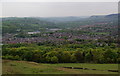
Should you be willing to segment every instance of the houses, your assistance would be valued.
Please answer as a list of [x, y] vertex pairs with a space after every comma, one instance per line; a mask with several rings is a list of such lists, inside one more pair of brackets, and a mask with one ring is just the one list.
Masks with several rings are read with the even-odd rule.
[[[51, 29], [45, 28], [48, 30], [44, 32], [40, 31], [42, 32], [39, 31], [27, 32], [27, 35], [30, 35], [25, 37], [24, 38], [22, 37], [15, 37], [15, 34], [5, 34], [2, 39], [3, 43], [40, 43], [48, 41], [54, 43], [60, 43], [65, 41], [78, 43], [79, 42], [74, 40], [77, 39], [81, 39], [88, 40], [92, 40], [96, 41], [100, 39], [103, 40], [107, 40], [107, 36], [108, 37], [112, 35], [109, 35], [105, 29], [106, 28], [103, 28], [101, 29], [102, 26], [96, 26], [96, 30], [95, 27], [94, 29], [95, 25], [84, 25], [86, 26], [77, 27], [79, 28], [70, 29], [66, 29], [67, 31], [64, 30], [62, 32], [58, 30], [62, 30], [62, 29], [53, 28]], [[31, 36], [31, 35], [35, 35], [34, 34], [38, 36]], [[105, 24], [103, 23], [97, 23], [100, 24]]]
[[40, 33], [40, 31], [37, 31], [33, 32], [29, 32], [26, 34], [35, 34]]
[[[13, 35], [8, 34], [3, 36], [3, 40], [2, 38], [3, 43], [40, 43], [48, 41], [54, 43], [58, 43], [63, 42], [67, 40], [68, 41], [76, 42], [75, 39], [78, 39], [91, 40], [106, 39], [105, 36], [100, 35], [102, 36], [98, 35], [100, 36], [96, 35], [94, 35], [92, 36], [88, 34], [76, 34], [65, 32], [53, 32], [55, 33], [50, 34], [52, 33], [44, 33], [37, 37], [26, 37], [24, 38], [16, 37]], [[27, 32], [30, 34], [34, 34], [39, 33], [39, 31], [37, 32]]]

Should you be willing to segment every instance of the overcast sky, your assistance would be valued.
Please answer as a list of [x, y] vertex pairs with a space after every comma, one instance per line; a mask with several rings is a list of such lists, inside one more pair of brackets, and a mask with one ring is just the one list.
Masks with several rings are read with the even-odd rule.
[[116, 2], [3, 2], [2, 5], [2, 14], [3, 18], [5, 16], [9, 17], [7, 16], [17, 16], [21, 17], [25, 16], [44, 17], [54, 17], [69, 16], [84, 16], [99, 15], [103, 15], [117, 13], [118, 11], [118, 3]]

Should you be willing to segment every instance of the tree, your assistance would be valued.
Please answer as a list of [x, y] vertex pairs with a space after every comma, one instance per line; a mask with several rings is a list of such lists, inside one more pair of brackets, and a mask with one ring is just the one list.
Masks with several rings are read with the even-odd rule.
[[84, 58], [82, 53], [79, 51], [75, 51], [74, 55], [78, 63], [79, 62], [84, 62]]
[[104, 57], [106, 61], [106, 63], [113, 63], [117, 61], [118, 54], [116, 53], [118, 52], [116, 52], [110, 48], [109, 48], [107, 49], [106, 49], [104, 53]]
[[71, 58], [71, 55], [69, 51], [63, 51], [62, 58], [61, 56], [62, 62], [66, 62], [66, 63], [70, 62]]
[[52, 56], [54, 57], [51, 57], [51, 62], [54, 63], [58, 63], [58, 58], [56, 56]]
[[57, 52], [55, 51], [51, 51], [45, 54], [46, 62], [55, 63], [59, 61], [57, 57]]
[[76, 56], [75, 58], [74, 54], [71, 55], [71, 60], [70, 61], [75, 63], [76, 61], [77, 63]]
[[93, 60], [93, 54], [92, 53], [93, 49], [90, 48], [86, 54], [85, 57], [85, 61], [88, 62], [92, 62]]

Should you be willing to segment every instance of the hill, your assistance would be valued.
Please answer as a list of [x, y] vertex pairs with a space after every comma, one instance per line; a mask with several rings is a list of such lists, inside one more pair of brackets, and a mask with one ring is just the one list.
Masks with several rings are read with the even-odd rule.
[[55, 24], [50, 22], [45, 21], [34, 18], [27, 17], [26, 19], [26, 17], [22, 18], [13, 17], [11, 18], [4, 18], [2, 19], [3, 33], [15, 33], [19, 31], [33, 31], [40, 30], [42, 28], [57, 28]]
[[96, 23], [99, 24], [103, 23], [102, 24], [104, 28], [107, 25], [109, 27], [117, 25], [117, 21], [118, 19], [116, 18], [118, 14], [112, 14], [110, 15], [101, 16], [103, 15], [98, 16], [100, 15], [96, 16], [86, 17], [82, 18], [84, 17], [72, 17], [74, 16], [66, 17], [51, 17], [47, 18], [35, 17], [25, 17], [21, 18], [17, 17], [13, 17], [3, 18], [2, 21], [3, 30], [3, 34], [6, 33], [16, 33], [20, 31], [28, 31], [26, 32], [31, 31], [41, 31], [43, 30], [57, 28], [62, 29], [66, 29], [71, 28], [69, 29], [77, 28], [84, 25], [96, 25]]

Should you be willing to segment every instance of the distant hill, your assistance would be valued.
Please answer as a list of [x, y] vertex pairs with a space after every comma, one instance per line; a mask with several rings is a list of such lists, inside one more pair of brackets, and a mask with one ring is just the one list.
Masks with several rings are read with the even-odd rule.
[[14, 17], [2, 18], [2, 27], [3, 33], [15, 33], [19, 31], [37, 31], [42, 29], [43, 30], [47, 28], [49, 29], [50, 28], [60, 28], [65, 29], [70, 28], [72, 29], [78, 27], [82, 25], [92, 25], [96, 23], [108, 23], [108, 27], [110, 25], [117, 25], [117, 18], [118, 14], [112, 14], [108, 15], [101, 15], [95, 16], [95, 15], [88, 17], [76, 17], [72, 16], [68, 17], [50, 17], [46, 18], [38, 17], [24, 17], [22, 18], [18, 17]]
[[31, 18], [29, 17], [25, 18], [27, 17], [21, 18], [14, 17], [10, 18], [4, 18], [2, 19], [3, 33], [14, 33], [18, 31], [18, 30], [21, 31], [19, 30], [26, 31], [34, 31], [38, 30], [42, 28], [57, 28], [55, 24], [54, 23], [41, 20], [40, 20], [36, 18]]
[[61, 22], [65, 22], [76, 21], [81, 20], [85, 18], [88, 18], [88, 16], [84, 17], [86, 16], [82, 17], [70, 16], [66, 17], [50, 17], [42, 18], [38, 17], [38, 19], [47, 21], [57, 23]]
[[120, 14], [109, 14], [111, 15], [107, 15], [104, 17], [109, 18], [118, 18], [118, 15]]

